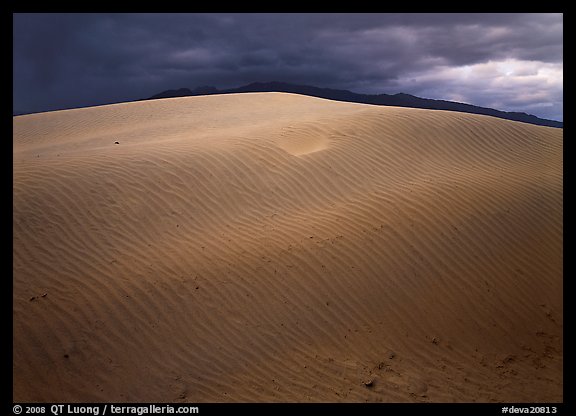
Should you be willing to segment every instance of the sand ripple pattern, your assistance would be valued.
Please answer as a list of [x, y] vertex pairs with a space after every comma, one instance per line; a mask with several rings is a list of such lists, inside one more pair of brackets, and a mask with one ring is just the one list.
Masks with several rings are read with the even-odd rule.
[[283, 93], [256, 93], [147, 101], [14, 117], [13, 249], [14, 401], [42, 402], [150, 401], [155, 402], [562, 402], [563, 130], [462, 113], [342, 103]]

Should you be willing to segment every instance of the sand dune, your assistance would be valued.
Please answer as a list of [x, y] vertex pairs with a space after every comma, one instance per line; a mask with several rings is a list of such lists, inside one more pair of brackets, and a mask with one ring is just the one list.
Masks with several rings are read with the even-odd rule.
[[92, 402], [104, 401], [203, 402], [562, 402], [562, 272], [563, 223], [562, 130], [482, 116], [451, 112], [343, 103], [283, 93], [252, 93], [155, 100], [14, 117], [13, 186], [13, 393], [15, 401]]

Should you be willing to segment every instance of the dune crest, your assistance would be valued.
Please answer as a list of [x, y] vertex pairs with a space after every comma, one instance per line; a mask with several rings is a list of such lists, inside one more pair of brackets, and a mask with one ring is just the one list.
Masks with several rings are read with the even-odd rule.
[[15, 402], [254, 402], [562, 402], [562, 271], [563, 223], [562, 130], [470, 114], [338, 102], [284, 93], [249, 93], [154, 100], [14, 117], [13, 253], [14, 397]]

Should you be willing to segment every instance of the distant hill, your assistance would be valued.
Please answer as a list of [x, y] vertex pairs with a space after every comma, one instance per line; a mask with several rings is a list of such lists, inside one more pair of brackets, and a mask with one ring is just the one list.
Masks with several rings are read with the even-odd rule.
[[300, 85], [281, 82], [256, 82], [240, 87], [220, 90], [212, 86], [202, 86], [192, 90], [185, 88], [164, 91], [146, 99], [154, 99], [217, 94], [253, 92], [283, 92], [300, 94], [339, 101], [381, 105], [455, 111], [476, 114], [480, 114], [538, 125], [560, 128], [563, 128], [563, 122], [545, 119], [522, 112], [509, 112], [452, 101], [428, 99], [402, 93], [394, 94], [381, 94], [373, 95], [356, 93], [346, 90], [331, 89], [305, 85]]

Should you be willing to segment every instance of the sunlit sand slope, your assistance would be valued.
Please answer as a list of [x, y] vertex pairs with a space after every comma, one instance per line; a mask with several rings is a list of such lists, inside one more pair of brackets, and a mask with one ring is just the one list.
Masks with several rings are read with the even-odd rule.
[[14, 117], [13, 156], [13, 392], [15, 401], [86, 402], [110, 401], [194, 402], [562, 402], [562, 272], [563, 223], [562, 130], [462, 113], [345, 103], [283, 93], [256, 93], [154, 100]]

